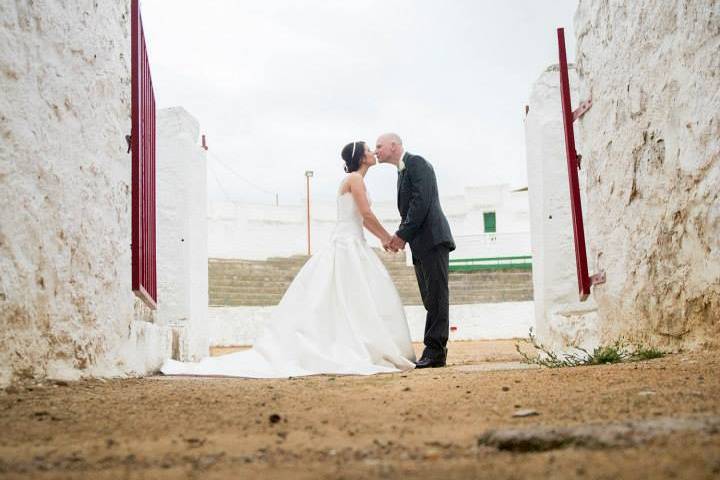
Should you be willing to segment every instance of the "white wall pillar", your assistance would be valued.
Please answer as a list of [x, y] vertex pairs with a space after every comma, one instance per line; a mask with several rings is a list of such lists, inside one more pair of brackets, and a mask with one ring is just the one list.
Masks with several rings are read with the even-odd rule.
[[177, 343], [173, 355], [183, 360], [195, 360], [208, 355], [208, 340], [204, 333], [207, 323], [208, 288], [207, 253], [207, 209], [206, 158], [205, 150], [198, 144], [199, 123], [180, 106], [157, 111], [157, 209], [158, 313], [159, 323], [173, 327]]
[[[543, 343], [557, 350], [562, 350], [571, 344], [591, 348], [597, 345], [597, 308], [591, 296], [586, 302], [579, 302], [569, 190], [559, 85], [559, 70], [556, 64], [548, 68], [533, 85], [529, 102], [529, 110], [525, 120], [526, 148], [531, 225], [531, 241], [536, 325], [538, 339]], [[569, 74], [573, 104], [576, 105], [577, 77], [574, 68], [570, 67]]]

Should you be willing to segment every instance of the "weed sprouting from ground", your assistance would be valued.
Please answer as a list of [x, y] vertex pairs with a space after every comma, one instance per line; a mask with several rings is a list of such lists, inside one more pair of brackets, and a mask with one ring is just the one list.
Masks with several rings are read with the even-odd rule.
[[621, 342], [616, 342], [615, 344], [608, 346], [600, 346], [594, 349], [594, 351], [589, 355], [587, 351], [580, 349], [588, 355], [588, 364], [599, 364], [618, 363], [630, 359], [630, 355], [625, 350]]
[[660, 358], [666, 355], [666, 352], [660, 350], [653, 347], [649, 347], [637, 346], [633, 352], [632, 356], [634, 361], [650, 360], [651, 359]]
[[521, 355], [524, 363], [534, 364], [550, 368], [571, 367], [586, 365], [595, 365], [617, 363], [629, 361], [640, 361], [663, 357], [666, 353], [653, 347], [646, 347], [637, 345], [633, 348], [629, 348], [626, 342], [621, 339], [610, 345], [598, 346], [591, 352], [581, 347], [570, 346], [578, 352], [559, 354], [539, 342], [533, 332], [531, 327], [528, 335], [530, 342], [539, 355], [533, 357], [522, 351], [519, 342], [515, 344], [516, 351]]

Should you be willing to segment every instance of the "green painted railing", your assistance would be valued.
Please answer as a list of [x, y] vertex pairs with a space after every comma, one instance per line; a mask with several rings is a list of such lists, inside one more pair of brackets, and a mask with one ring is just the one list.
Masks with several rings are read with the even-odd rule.
[[449, 259], [449, 271], [467, 271], [505, 269], [511, 269], [532, 270], [532, 256], [510, 256], [508, 257], [474, 258], [454, 259]]

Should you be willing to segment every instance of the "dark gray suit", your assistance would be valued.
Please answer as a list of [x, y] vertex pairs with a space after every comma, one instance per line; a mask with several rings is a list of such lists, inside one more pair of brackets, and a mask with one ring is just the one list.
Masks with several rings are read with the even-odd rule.
[[401, 217], [401, 223], [396, 234], [410, 245], [413, 262], [423, 303], [427, 312], [424, 341], [427, 354], [434, 355], [444, 351], [449, 335], [449, 305], [448, 268], [449, 252], [455, 249], [455, 245], [448, 222], [440, 206], [436, 177], [432, 166], [423, 157], [405, 152], [402, 158], [406, 168], [398, 173], [398, 207]]

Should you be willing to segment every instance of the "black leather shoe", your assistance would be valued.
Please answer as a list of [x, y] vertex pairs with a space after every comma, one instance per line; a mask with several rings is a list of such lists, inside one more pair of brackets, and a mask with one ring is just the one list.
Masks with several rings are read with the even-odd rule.
[[441, 351], [435, 350], [437, 349], [432, 349], [425, 347], [422, 354], [417, 362], [430, 359], [436, 359], [442, 357], [446, 359], [448, 350], [445, 346]]
[[415, 368], [419, 369], [424, 368], [437, 368], [446, 366], [446, 357], [439, 357], [437, 358], [421, 358], [416, 364]]
[[426, 349], [423, 353], [420, 359], [416, 363], [416, 368], [437, 368], [446, 366], [447, 348], [443, 348], [443, 352], [433, 352]]

